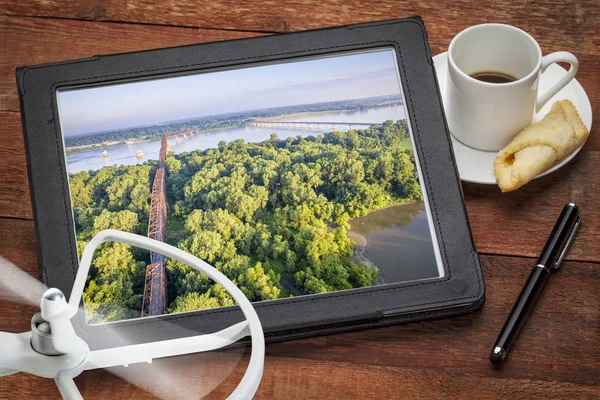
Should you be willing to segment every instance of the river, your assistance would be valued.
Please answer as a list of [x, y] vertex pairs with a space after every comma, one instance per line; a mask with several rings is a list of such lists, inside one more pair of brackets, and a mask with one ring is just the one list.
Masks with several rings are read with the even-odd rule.
[[393, 206], [374, 211], [365, 216], [350, 220], [351, 230], [348, 235], [354, 238], [359, 244], [357, 258], [362, 258], [381, 270], [376, 283], [394, 283], [435, 277], [439, 275], [428, 222], [423, 201], [401, 205]]
[[[67, 155], [67, 172], [74, 173], [84, 170], [97, 170], [105, 166], [118, 165], [131, 165], [140, 164], [149, 160], [157, 160], [160, 148], [160, 140], [146, 142], [129, 145], [125, 144], [107, 148], [108, 158], [103, 157], [103, 150], [94, 150], [75, 154]], [[304, 130], [250, 127], [242, 127], [201, 133], [185, 139], [179, 137], [179, 143], [175, 143], [174, 137], [169, 139], [171, 151], [178, 153], [216, 148], [220, 141], [229, 142], [241, 138], [248, 142], [258, 142], [266, 140], [274, 133], [278, 134], [280, 138], [315, 135], [319, 134], [314, 126], [312, 131]], [[365, 128], [359, 122], [383, 122], [387, 120], [398, 120], [406, 118], [403, 105], [392, 106], [373, 108], [362, 111], [340, 112], [334, 112], [301, 117], [292, 117], [293, 121], [349, 122], [357, 124], [356, 129]], [[338, 124], [338, 131], [345, 131], [349, 130], [349, 125]], [[143, 157], [139, 158], [135, 155], [138, 149], [142, 151]], [[331, 131], [331, 126], [324, 125], [324, 132]], [[285, 116], [281, 116], [281, 121], [285, 120]]]

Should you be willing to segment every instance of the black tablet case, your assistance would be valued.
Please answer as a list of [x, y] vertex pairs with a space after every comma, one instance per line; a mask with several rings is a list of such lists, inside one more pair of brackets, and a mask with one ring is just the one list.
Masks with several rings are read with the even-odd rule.
[[[104, 56], [50, 64], [18, 68], [16, 72], [19, 92], [33, 207], [38, 241], [40, 276], [47, 285], [69, 293], [77, 270], [77, 254], [63, 144], [59, 123], [56, 92], [60, 87], [80, 85], [88, 86], [128, 79], [143, 79], [167, 74], [197, 72], [207, 69], [241, 66], [246, 64], [380, 47], [393, 47], [396, 51], [406, 104], [422, 172], [423, 188], [427, 192], [445, 271], [444, 278], [395, 284], [317, 295], [254, 303], [269, 341], [461, 314], [477, 310], [484, 302], [485, 288], [464, 205], [457, 171], [424, 25], [420, 17], [409, 18], [287, 34]], [[241, 320], [243, 316], [237, 306], [110, 324], [132, 343], [189, 335], [189, 331], [214, 332]], [[115, 340], [107, 341], [104, 326], [87, 326], [81, 315], [78, 319], [80, 332], [94, 348], [113, 346]]]

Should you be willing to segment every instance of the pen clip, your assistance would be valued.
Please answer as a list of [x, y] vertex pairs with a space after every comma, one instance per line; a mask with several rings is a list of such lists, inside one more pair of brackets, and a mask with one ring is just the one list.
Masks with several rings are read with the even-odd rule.
[[570, 247], [572, 243], [576, 233], [581, 223], [581, 216], [578, 216], [572, 228], [568, 238], [565, 243], [560, 255], [554, 264], [553, 267], [554, 270], [558, 270]]

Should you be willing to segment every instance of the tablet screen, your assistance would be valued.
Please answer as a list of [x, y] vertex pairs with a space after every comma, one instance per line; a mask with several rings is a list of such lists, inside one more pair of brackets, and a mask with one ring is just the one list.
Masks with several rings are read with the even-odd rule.
[[[388, 47], [360, 52], [342, 53], [184, 75], [59, 90], [57, 94], [79, 255], [94, 235], [107, 228], [132, 232], [171, 244], [206, 261], [230, 278], [251, 301], [265, 301], [441, 277], [443, 268], [420, 174], [394, 51]], [[221, 286], [187, 266], [158, 254], [117, 243], [106, 243], [97, 250], [84, 293], [86, 322], [93, 324], [234, 305], [233, 300]]]

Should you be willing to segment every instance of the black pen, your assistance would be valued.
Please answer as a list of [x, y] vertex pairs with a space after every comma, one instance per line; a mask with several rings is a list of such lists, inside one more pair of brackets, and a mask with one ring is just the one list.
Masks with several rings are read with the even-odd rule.
[[581, 222], [577, 206], [572, 203], [568, 203], [564, 207], [540, 256], [517, 300], [511, 311], [507, 320], [490, 354], [490, 361], [495, 364], [499, 364], [503, 361], [510, 350], [533, 307], [551, 273], [559, 268], [572, 242], [576, 232]]

